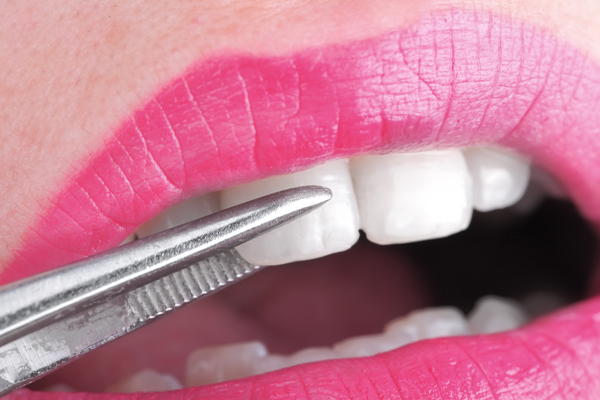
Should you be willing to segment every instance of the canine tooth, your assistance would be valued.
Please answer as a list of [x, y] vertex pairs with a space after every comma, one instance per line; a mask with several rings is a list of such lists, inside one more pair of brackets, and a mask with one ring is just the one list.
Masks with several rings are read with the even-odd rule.
[[162, 374], [150, 369], [146, 369], [114, 385], [110, 386], [104, 391], [108, 393], [124, 393], [147, 392], [177, 390], [182, 388], [182, 386], [176, 378], [167, 374]]
[[121, 245], [126, 244], [132, 242], [137, 239], [137, 237], [135, 233], [133, 233], [128, 236], [127, 237], [121, 244]]
[[194, 197], [184, 201], [169, 208], [158, 215], [138, 228], [136, 232], [139, 238], [143, 238], [151, 235], [197, 219], [219, 211], [218, 204], [218, 197], [217, 193], [210, 193], [205, 195]]
[[318, 347], [316, 348], [307, 348], [299, 351], [291, 355], [287, 356], [276, 354], [268, 355], [262, 358], [255, 360], [254, 365], [254, 374], [258, 374], [265, 373], [293, 366], [307, 363], [328, 360], [337, 358], [336, 354], [328, 347]]
[[437, 307], [414, 311], [409, 314], [405, 317], [401, 317], [390, 322], [386, 326], [384, 330], [386, 334], [398, 334], [403, 333], [411, 338], [412, 342], [420, 340], [441, 337], [464, 335], [469, 333], [467, 322], [461, 311], [453, 307]]
[[514, 329], [526, 323], [528, 319], [526, 313], [520, 305], [514, 301], [494, 296], [486, 296], [478, 300], [468, 319], [469, 328], [472, 334], [490, 334]]
[[413, 342], [411, 335], [401, 332], [390, 332], [383, 334], [365, 335], [347, 339], [337, 343], [333, 347], [333, 352], [340, 358], [365, 357], [392, 350]]
[[358, 157], [351, 160], [351, 168], [360, 216], [361, 226], [370, 241], [381, 244], [403, 243], [447, 236], [467, 228], [472, 214], [472, 197], [471, 182], [466, 163], [461, 150], [450, 150]]
[[289, 361], [289, 357], [283, 355], [275, 354], [270, 354], [263, 357], [259, 358], [254, 361], [253, 370], [254, 370], [253, 374], [261, 374], [266, 373], [285, 368], [290, 366]]
[[268, 353], [266, 348], [262, 342], [255, 341], [215, 347], [203, 348], [196, 350], [188, 357], [185, 374], [185, 381], [186, 387], [198, 386], [246, 377], [254, 374], [254, 364], [256, 360], [266, 356]]
[[568, 198], [568, 194], [562, 184], [553, 176], [548, 172], [540, 167], [534, 165], [531, 170], [531, 180], [535, 182], [545, 193], [552, 197], [559, 199], [564, 199]]
[[524, 195], [530, 176], [530, 166], [527, 159], [519, 155], [506, 150], [488, 147], [476, 147], [463, 150], [473, 182], [473, 207], [479, 211], [489, 211], [510, 206], [516, 203]]
[[44, 388], [40, 391], [47, 392], [77, 392], [77, 390], [70, 386], [64, 383], [57, 383], [52, 385], [51, 385]]
[[359, 232], [358, 211], [347, 160], [336, 160], [312, 169], [292, 174], [273, 177], [227, 189], [221, 192], [221, 204], [224, 209], [273, 192], [298, 186], [315, 184], [325, 186], [332, 190], [334, 196], [327, 204], [300, 219], [242, 245], [237, 248], [240, 254], [249, 262], [261, 265], [274, 265], [321, 257], [330, 254], [347, 250], [358, 240]]
[[308, 363], [320, 361], [329, 360], [337, 358], [331, 348], [327, 347], [319, 347], [317, 348], [309, 348], [301, 350], [289, 356], [288, 357], [288, 365], [291, 366]]
[[519, 216], [526, 216], [532, 214], [538, 207], [547, 197], [543, 189], [540, 185], [533, 181], [533, 176], [529, 182], [524, 194], [515, 204], [510, 207], [510, 209], [515, 215]]

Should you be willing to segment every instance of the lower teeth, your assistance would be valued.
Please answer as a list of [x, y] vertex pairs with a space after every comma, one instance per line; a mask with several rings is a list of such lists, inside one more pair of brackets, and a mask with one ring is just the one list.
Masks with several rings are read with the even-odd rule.
[[[350, 338], [337, 343], [330, 347], [307, 348], [290, 355], [269, 354], [264, 344], [258, 341], [239, 343], [198, 349], [191, 353], [187, 361], [184, 386], [173, 376], [146, 369], [105, 389], [109, 393], [126, 393], [175, 390], [184, 387], [191, 387], [212, 384], [269, 372], [305, 363], [342, 358], [365, 357], [392, 350], [422, 340], [443, 337], [495, 333], [515, 329], [526, 323], [529, 319], [530, 311], [516, 301], [493, 296], [487, 296], [477, 301], [468, 317], [455, 307], [445, 307], [429, 308], [412, 312], [405, 316], [390, 321], [385, 327], [383, 333]], [[64, 392], [76, 390], [64, 384], [56, 384], [46, 388], [45, 391]]]
[[310, 362], [344, 358], [365, 357], [392, 350], [417, 341], [442, 337], [476, 334], [489, 334], [517, 328], [527, 322], [527, 313], [517, 302], [493, 296], [488, 296], [479, 300], [467, 319], [461, 311], [453, 307], [443, 307], [431, 308], [415, 311], [389, 322], [382, 333], [355, 337], [337, 343], [330, 347], [308, 348], [287, 356], [267, 353], [265, 346], [259, 342], [250, 342], [199, 349], [191, 354], [187, 362], [185, 383], [187, 387], [216, 383], [241, 378]]
[[110, 386], [104, 391], [110, 393], [124, 393], [147, 392], [151, 392], [175, 390], [181, 389], [182, 387], [181, 383], [173, 376], [166, 374], [161, 374], [153, 370], [145, 369], [130, 377], [114, 385]]

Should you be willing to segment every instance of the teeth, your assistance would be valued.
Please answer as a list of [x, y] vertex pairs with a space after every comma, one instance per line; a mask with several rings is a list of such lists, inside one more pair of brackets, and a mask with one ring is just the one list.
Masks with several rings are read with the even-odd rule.
[[529, 182], [524, 194], [518, 202], [511, 206], [511, 210], [515, 215], [519, 215], [526, 216], [532, 214], [543, 201], [545, 200], [546, 196], [543, 189], [534, 181], [532, 176]]
[[403, 332], [390, 332], [381, 334], [366, 335], [347, 339], [341, 342], [336, 343], [333, 347], [333, 352], [340, 358], [365, 357], [392, 350], [414, 342], [414, 340], [412, 336]]
[[215, 193], [210, 193], [205, 195], [192, 198], [171, 207], [144, 224], [136, 231], [138, 237], [143, 238], [151, 235], [180, 225], [208, 215], [213, 213], [219, 211], [218, 204], [218, 195]]
[[[262, 265], [274, 265], [322, 257], [326, 255], [347, 250], [357, 241], [359, 227], [365, 231], [370, 241], [381, 244], [403, 243], [443, 237], [465, 229], [469, 224], [473, 207], [482, 212], [512, 205], [522, 197], [528, 185], [530, 170], [528, 162], [522, 157], [508, 151], [486, 147], [475, 148], [359, 157], [350, 160], [337, 160], [312, 169], [292, 174], [273, 177], [190, 199], [170, 208], [139, 228], [136, 236], [142, 238], [218, 211], [267, 194], [297, 186], [314, 184], [329, 187], [334, 193], [333, 199], [323, 207], [297, 221], [240, 246], [238, 250], [247, 261]], [[125, 243], [136, 237], [130, 236]]]
[[126, 244], [132, 242], [137, 239], [137, 237], [135, 233], [131, 234], [121, 243], [121, 245]]
[[66, 384], [62, 383], [58, 383], [48, 386], [41, 390], [44, 392], [78, 392], [74, 388]]
[[469, 317], [469, 327], [472, 334], [488, 334], [501, 332], [514, 329], [526, 323], [528, 319], [525, 311], [517, 302], [493, 296], [486, 296], [478, 301], [475, 306]]
[[261, 374], [270, 372], [289, 367], [288, 357], [283, 355], [273, 354], [275, 355], [268, 355], [262, 358], [258, 358], [255, 362], [254, 367], [254, 374]]
[[465, 335], [469, 333], [468, 323], [461, 311], [453, 307], [440, 307], [438, 308], [432, 308], [411, 312], [408, 316], [399, 318], [388, 323], [384, 330], [386, 333], [397, 334], [404, 334], [410, 337], [413, 342], [420, 340], [442, 337]]
[[[308, 348], [289, 355], [269, 354], [264, 344], [260, 342], [248, 342], [198, 349], [188, 357], [185, 374], [186, 387], [204, 385], [266, 373], [300, 364], [333, 359], [370, 356], [395, 349], [420, 340], [451, 336], [498, 332], [519, 327], [527, 321], [526, 315], [521, 306], [516, 302], [492, 296], [488, 296], [479, 300], [467, 320], [461, 311], [453, 307], [430, 308], [411, 312], [407, 315], [391, 321], [386, 325], [383, 333], [350, 338], [335, 344], [331, 347]], [[133, 377], [129, 379], [123, 387], [120, 383], [116, 391], [139, 391], [140, 386]], [[151, 378], [157, 381], [164, 380], [165, 376], [152, 371]]]
[[567, 193], [565, 189], [560, 182], [555, 179], [552, 175], [543, 169], [534, 165], [531, 170], [531, 180], [535, 182], [545, 193], [552, 197], [559, 199], [565, 199], [568, 197]]
[[333, 198], [325, 205], [300, 219], [238, 247], [238, 251], [247, 261], [261, 265], [274, 265], [321, 257], [330, 254], [347, 250], [358, 240], [359, 235], [358, 231], [359, 227], [357, 207], [347, 160], [337, 160], [309, 170], [288, 175], [273, 177], [224, 190], [221, 194], [221, 204], [224, 209], [258, 197], [293, 187], [312, 184], [326, 186], [332, 190]]
[[510, 206], [516, 203], [524, 194], [529, 181], [530, 171], [529, 162], [523, 156], [504, 150], [486, 147], [464, 149], [464, 153], [473, 182], [473, 207], [479, 211], [489, 211]]
[[341, 358], [370, 356], [395, 349], [420, 340], [441, 337], [464, 335], [469, 333], [468, 325], [463, 315], [459, 310], [452, 307], [441, 307], [415, 311], [403, 317], [390, 321], [386, 326], [383, 334], [366, 335], [345, 340], [334, 345], [332, 350]]
[[104, 391], [107, 393], [127, 393], [165, 391], [182, 389], [182, 386], [177, 379], [170, 375], [166, 374], [161, 374], [153, 370], [145, 369], [127, 379], [109, 387]]
[[254, 361], [253, 372], [247, 376], [265, 373], [301, 364], [339, 358], [329, 347], [320, 347], [318, 348], [309, 348], [301, 350], [289, 356], [280, 355], [278, 354], [267, 355]]
[[[386, 325], [383, 333], [350, 338], [337, 343], [331, 347], [308, 348], [289, 355], [269, 354], [264, 344], [260, 342], [246, 342], [199, 349], [191, 353], [187, 361], [185, 373], [186, 387], [205, 385], [266, 373], [300, 364], [333, 359], [370, 356], [395, 349], [420, 340], [461, 335], [494, 333], [516, 328], [527, 322], [527, 315], [522, 306], [517, 302], [493, 296], [486, 296], [478, 301], [467, 320], [459, 310], [453, 307], [430, 308], [411, 312], [407, 315], [391, 321]], [[175, 390], [181, 388], [181, 384], [173, 376], [160, 374], [152, 370], [144, 370], [139, 373], [115, 385], [110, 386], [106, 391], [113, 393], [119, 392], [124, 393]], [[545, 300], [558, 298], [555, 293], [539, 292], [529, 296]], [[59, 384], [45, 388], [45, 391], [75, 391], [67, 385]]]
[[361, 225], [370, 241], [381, 244], [403, 243], [447, 236], [462, 230], [468, 226], [472, 212], [472, 193], [470, 176], [461, 150], [446, 150], [417, 153], [359, 157], [351, 160], [351, 167], [359, 210]]
[[299, 351], [288, 357], [289, 366], [292, 366], [307, 363], [327, 360], [336, 359], [337, 357], [332, 350], [328, 347], [321, 347], [317, 348], [309, 348]]
[[[194, 198], [172, 207], [139, 228], [136, 234], [142, 238], [261, 196], [293, 187], [314, 184], [329, 187], [333, 193], [332, 201], [301, 219], [238, 247], [238, 251], [249, 262], [261, 265], [274, 265], [315, 258], [346, 250], [357, 241], [359, 227], [365, 231], [370, 241], [381, 244], [402, 243], [442, 237], [465, 229], [470, 222], [472, 210], [486, 211], [512, 205], [522, 197], [528, 183], [530, 171], [528, 162], [520, 156], [492, 148], [461, 149], [360, 157], [330, 162], [314, 169], [288, 175], [274, 177]], [[188, 357], [185, 373], [185, 387], [206, 385], [268, 372], [300, 364], [339, 358], [362, 357], [389, 351], [420, 340], [460, 335], [493, 333], [514, 329], [526, 323], [531, 310], [542, 313], [565, 300], [546, 292], [524, 299], [526, 308], [513, 301], [491, 296], [479, 299], [468, 319], [455, 307], [442, 307], [419, 310], [389, 322], [382, 333], [349, 338], [330, 347], [308, 348], [289, 355], [269, 354], [262, 342], [250, 342], [198, 349]], [[183, 387], [176, 378], [150, 370], [145, 370], [110, 387], [105, 391], [123, 393], [174, 390]], [[58, 384], [44, 389], [48, 391], [75, 391], [66, 385]], [[136, 239], [132, 234], [124, 243]]]
[[185, 382], [187, 387], [205, 385], [205, 384], [222, 382], [228, 380], [242, 378], [248, 376], [253, 375], [255, 360], [267, 356], [267, 348], [260, 342], [247, 342], [238, 344], [215, 347], [205, 348], [194, 351], [189, 357], [187, 362]]

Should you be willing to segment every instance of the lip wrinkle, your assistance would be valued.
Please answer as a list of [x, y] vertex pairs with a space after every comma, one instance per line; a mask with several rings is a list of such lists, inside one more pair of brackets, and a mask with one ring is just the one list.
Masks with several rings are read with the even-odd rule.
[[377, 153], [498, 143], [522, 150], [562, 180], [584, 213], [593, 220], [600, 220], [600, 196], [596, 182], [600, 182], [600, 168], [596, 168], [600, 146], [594, 138], [599, 129], [597, 111], [600, 83], [598, 67], [575, 49], [559, 41], [545, 31], [500, 15], [455, 10], [427, 16], [410, 28], [363, 41], [306, 50], [289, 56], [263, 58], [248, 55], [208, 58], [171, 83], [115, 131], [114, 137], [58, 192], [29, 235], [1, 277], [5, 283], [115, 246], [137, 227], [163, 209], [187, 197], [270, 175], [299, 170], [332, 158], [364, 153]]

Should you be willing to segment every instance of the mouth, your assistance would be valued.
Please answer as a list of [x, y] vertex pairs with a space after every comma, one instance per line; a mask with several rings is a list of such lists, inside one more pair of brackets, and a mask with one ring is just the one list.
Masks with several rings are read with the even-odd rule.
[[[483, 211], [511, 206], [523, 196], [529, 180], [529, 163], [544, 169], [559, 182], [591, 225], [600, 223], [599, 119], [600, 68], [572, 47], [543, 30], [505, 16], [454, 9], [426, 16], [409, 28], [366, 40], [305, 50], [282, 57], [228, 55], [205, 59], [171, 82], [120, 126], [111, 139], [56, 193], [2, 277], [4, 283], [47, 270], [118, 245], [134, 232], [142, 236], [272, 191], [303, 184], [321, 184], [334, 190], [334, 200], [320, 211], [238, 249], [247, 260], [266, 266], [311, 259], [315, 261], [274, 267], [240, 285], [240, 291], [214, 296], [135, 334], [137, 343], [123, 339], [45, 378], [44, 385], [63, 383], [80, 390], [144, 391], [177, 390], [131, 397], [142, 398], [336, 397], [341, 398], [396, 396], [402, 398], [595, 398], [600, 394], [598, 352], [600, 348], [600, 304], [594, 297], [528, 323], [525, 305], [492, 297], [479, 302], [467, 320], [457, 308], [437, 308], [411, 312], [433, 304], [421, 270], [389, 246], [377, 247], [369, 242], [385, 245], [445, 237], [468, 227], [473, 208]], [[68, 395], [23, 390], [12, 396], [51, 398]], [[114, 398], [115, 394], [72, 394], [72, 398]], [[271, 354], [295, 352], [308, 344], [321, 346], [285, 356]], [[262, 309], [260, 324], [249, 304]], [[359, 228], [367, 236], [359, 241]], [[118, 381], [140, 370], [133, 378]]]

